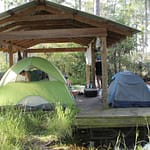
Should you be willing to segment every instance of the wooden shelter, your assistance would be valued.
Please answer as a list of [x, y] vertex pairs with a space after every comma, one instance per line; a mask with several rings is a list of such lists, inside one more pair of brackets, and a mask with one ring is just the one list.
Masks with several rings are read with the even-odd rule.
[[[94, 68], [95, 64], [94, 51], [96, 38], [99, 37], [101, 40], [101, 44], [102, 64], [103, 72], [102, 76], [103, 84], [102, 86], [103, 90], [103, 96], [105, 100], [107, 97], [107, 64], [106, 60], [107, 56], [107, 48], [129, 36], [131, 36], [139, 31], [135, 29], [129, 27], [115, 22], [107, 19], [90, 14], [80, 11], [64, 6], [44, 0], [35, 0], [33, 1], [12, 9], [0, 14], [0, 51], [7, 52], [9, 53], [9, 57], [10, 67], [13, 63], [13, 54], [20, 51], [27, 53], [42, 52], [67, 52], [82, 51], [86, 51], [86, 50], [90, 43], [92, 46], [91, 53], [92, 51], [92, 70], [94, 74]], [[62, 42], [72, 42], [82, 45], [79, 47], [72, 48], [68, 47], [65, 48], [31, 49], [32, 45], [33, 46], [40, 43], [60, 43]], [[87, 66], [87, 80], [89, 80], [89, 75], [88, 71], [90, 66]], [[94, 81], [94, 75], [93, 76]]]

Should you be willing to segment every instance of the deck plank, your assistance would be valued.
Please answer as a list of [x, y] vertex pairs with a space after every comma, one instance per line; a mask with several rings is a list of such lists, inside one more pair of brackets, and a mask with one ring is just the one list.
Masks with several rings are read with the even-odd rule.
[[103, 109], [103, 106], [102, 101], [99, 96], [90, 98], [91, 97], [86, 97], [83, 95], [81, 96], [77, 96], [76, 101], [77, 108], [79, 109], [79, 113], [77, 114], [76, 119], [75, 125], [78, 127], [83, 128], [87, 127], [89, 128], [108, 127], [121, 127], [140, 126], [145, 126], [148, 124], [150, 124], [150, 109], [149, 107], [127, 108], [113, 108]]

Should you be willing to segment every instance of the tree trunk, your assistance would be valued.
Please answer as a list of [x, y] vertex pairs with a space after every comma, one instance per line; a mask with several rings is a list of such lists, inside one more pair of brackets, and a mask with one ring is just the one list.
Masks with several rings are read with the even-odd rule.
[[81, 0], [79, 0], [79, 10], [81, 10], [81, 4], [82, 4]]
[[98, 16], [100, 16], [100, 0], [95, 0], [95, 14]]
[[121, 52], [119, 50], [118, 55], [118, 59], [119, 57], [118, 64], [118, 70], [121, 71], [121, 58], [120, 60], [121, 56]]
[[116, 56], [117, 58], [116, 54], [117, 54], [115, 50], [114, 54], [113, 58], [114, 56], [114, 73], [117, 73], [117, 65]]
[[145, 46], [146, 52], [149, 51], [150, 51], [150, 43], [149, 45], [150, 41], [150, 24], [149, 26], [150, 20], [150, 0], [145, 0]]

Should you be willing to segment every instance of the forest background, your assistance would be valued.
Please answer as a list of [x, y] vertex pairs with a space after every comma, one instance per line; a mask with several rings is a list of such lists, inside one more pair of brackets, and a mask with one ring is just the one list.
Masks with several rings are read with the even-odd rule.
[[[120, 43], [119, 43], [108, 49], [108, 68], [109, 82], [112, 76], [116, 73], [123, 70], [128, 70], [136, 73], [143, 77], [148, 76], [146, 77], [150, 78], [150, 0], [50, 0], [53, 2], [60, 4], [80, 10], [103, 17], [140, 30], [141, 32], [137, 34], [130, 38], [128, 38]], [[85, 84], [85, 76], [86, 70], [85, 72], [86, 66], [85, 57], [83, 52], [77, 52], [75, 53], [48, 53], [42, 54], [42, 58], [43, 57], [49, 60], [53, 63], [60, 69], [62, 73], [68, 75], [73, 84]], [[2, 12], [18, 6], [33, 0], [0, 0], [0, 11]], [[0, 53], [0, 72], [5, 72], [8, 68], [8, 53]], [[37, 45], [44, 47], [62, 47], [66, 46], [66, 42], [65, 44], [51, 44]], [[73, 43], [67, 43], [68, 44], [73, 45]]]

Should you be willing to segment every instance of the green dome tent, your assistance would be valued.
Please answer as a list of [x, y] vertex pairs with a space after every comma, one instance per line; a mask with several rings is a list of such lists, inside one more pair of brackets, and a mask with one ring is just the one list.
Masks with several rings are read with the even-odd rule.
[[[44, 106], [48, 104], [60, 103], [61, 104], [70, 105], [74, 104], [72, 95], [71, 95], [69, 90], [67, 86], [66, 87], [66, 82], [62, 74], [61, 73], [53, 64], [46, 60], [42, 58], [38, 57], [29, 57], [31, 58], [26, 58], [22, 60], [21, 60], [16, 64], [9, 68], [7, 72], [5, 73], [0, 82], [0, 106], [9, 105], [15, 105], [19, 104], [20, 105], [24, 105], [34, 107]], [[28, 82], [17, 81], [17, 79], [23, 71], [25, 71], [29, 73], [32, 79]], [[42, 79], [37, 81], [33, 80], [35, 75], [37, 76], [39, 72], [44, 73], [45, 73], [47, 77], [46, 79]], [[34, 71], [34, 75], [32, 74]]]

